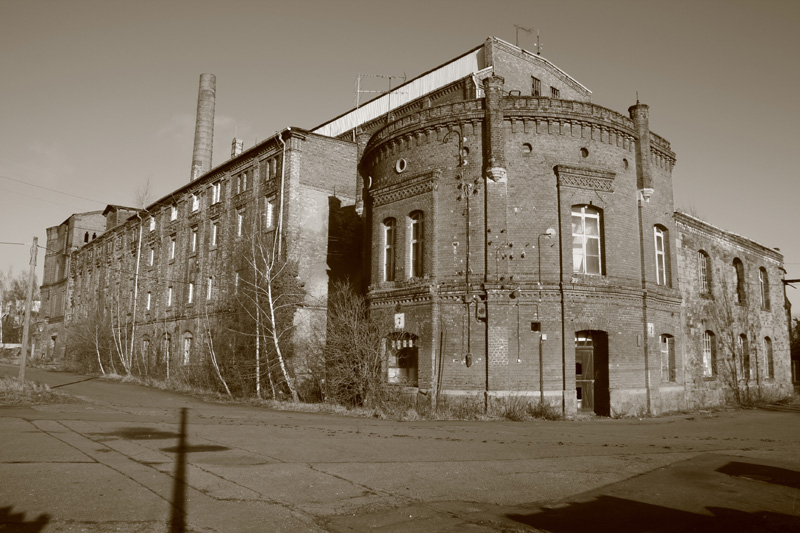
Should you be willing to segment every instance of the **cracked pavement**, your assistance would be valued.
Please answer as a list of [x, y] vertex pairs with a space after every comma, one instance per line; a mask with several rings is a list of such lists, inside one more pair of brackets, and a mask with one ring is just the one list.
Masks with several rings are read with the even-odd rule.
[[[27, 377], [82, 398], [83, 403], [0, 408], [0, 531], [167, 531], [177, 508], [185, 513], [187, 531], [530, 531], [723, 529], [746, 524], [753, 531], [800, 528], [800, 412], [790, 409], [709, 412], [650, 419], [509, 422], [416, 421], [398, 422], [210, 403], [172, 392], [29, 368]], [[186, 444], [180, 446], [180, 409], [187, 408]], [[182, 501], [176, 501], [176, 480], [184, 479]], [[0, 365], [2, 374], [15, 375], [16, 367]], [[176, 466], [179, 457], [186, 459], [182, 474]]]

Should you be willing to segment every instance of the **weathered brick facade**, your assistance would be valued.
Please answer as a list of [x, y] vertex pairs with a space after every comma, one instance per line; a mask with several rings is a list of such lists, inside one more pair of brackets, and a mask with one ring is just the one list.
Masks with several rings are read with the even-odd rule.
[[[148, 338], [179, 338], [197, 333], [198, 305], [187, 303], [189, 282], [204, 299], [204, 281], [234, 276], [243, 259], [235, 255], [238, 213], [243, 213], [246, 226], [269, 232], [279, 227], [260, 227], [270, 198], [279, 206], [280, 234], [290, 256], [297, 260], [309, 296], [296, 320], [310, 326], [325, 320], [325, 298], [330, 280], [346, 277], [365, 287], [374, 314], [396, 330], [386, 341], [388, 379], [430, 399], [442, 394], [498, 397], [523, 394], [557, 405], [567, 414], [588, 410], [603, 415], [657, 413], [720, 403], [726, 399], [725, 382], [704, 378], [701, 315], [723, 300], [699, 298], [691, 273], [698, 245], [727, 265], [735, 248], [750, 280], [762, 266], [769, 283], [771, 308], [754, 311], [759, 323], [749, 320], [749, 337], [770, 340], [773, 365], [753, 376], [765, 390], [788, 391], [788, 330], [781, 291], [782, 259], [779, 253], [674, 212], [671, 171], [677, 159], [668, 142], [650, 131], [648, 106], [636, 102], [624, 115], [591, 103], [589, 90], [545, 59], [492, 37], [480, 47], [401, 86], [394, 95], [384, 95], [311, 131], [287, 130], [208, 172], [72, 254], [72, 308], [79, 312], [130, 289], [137, 253], [140, 257], [137, 321]], [[236, 190], [244, 172], [249, 178], [247, 190]], [[219, 203], [212, 200], [216, 183], [222, 188]], [[190, 245], [193, 230], [200, 241], [194, 252]], [[220, 233], [216, 245], [211, 236], [215, 223]], [[192, 209], [193, 195], [200, 198], [199, 209]], [[171, 286], [174, 302], [165, 303]]]

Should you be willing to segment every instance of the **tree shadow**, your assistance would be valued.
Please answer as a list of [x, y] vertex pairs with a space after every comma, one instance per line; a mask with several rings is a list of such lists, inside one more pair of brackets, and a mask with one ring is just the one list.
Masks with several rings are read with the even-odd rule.
[[118, 437], [127, 440], [164, 440], [179, 437], [178, 433], [153, 428], [143, 427], [128, 427], [115, 431], [103, 433], [96, 433], [93, 435], [100, 435], [110, 437]]
[[186, 435], [187, 417], [188, 409], [182, 407], [180, 417], [180, 428], [178, 436], [178, 444], [176, 448], [176, 461], [173, 485], [172, 505], [170, 521], [170, 533], [183, 533], [186, 528], [186, 504], [185, 499], [186, 477], [186, 460], [187, 440]]
[[800, 472], [792, 470], [753, 463], [737, 462], [733, 461], [717, 469], [718, 472], [732, 476], [745, 478], [784, 486], [796, 489], [800, 489]]
[[25, 521], [25, 512], [12, 512], [13, 506], [0, 507], [0, 531], [7, 532], [26, 532], [30, 533], [41, 532], [50, 521], [50, 515], [45, 513], [41, 514], [36, 518], [30, 521]]
[[800, 531], [800, 517], [793, 516], [767, 511], [748, 512], [718, 507], [705, 507], [713, 515], [705, 515], [609, 496], [600, 496], [590, 501], [573, 503], [560, 507], [526, 515], [516, 514], [506, 515], [513, 520], [543, 530], [554, 533], [581, 532], [679, 532], [686, 531], [723, 532]]

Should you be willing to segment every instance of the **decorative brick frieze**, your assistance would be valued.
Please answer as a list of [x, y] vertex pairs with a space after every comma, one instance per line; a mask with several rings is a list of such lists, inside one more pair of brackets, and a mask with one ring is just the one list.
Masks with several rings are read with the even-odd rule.
[[437, 170], [431, 172], [405, 179], [401, 182], [388, 185], [370, 192], [373, 199], [373, 205], [376, 207], [435, 190], [438, 186], [438, 182], [441, 172]]
[[558, 165], [555, 170], [558, 177], [558, 183], [560, 187], [568, 187], [606, 192], [614, 192], [613, 182], [616, 175], [614, 172], [564, 165]]

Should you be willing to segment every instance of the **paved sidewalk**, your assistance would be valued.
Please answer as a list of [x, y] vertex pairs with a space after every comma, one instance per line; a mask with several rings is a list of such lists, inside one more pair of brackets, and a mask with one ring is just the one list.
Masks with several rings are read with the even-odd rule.
[[[84, 403], [0, 409], [0, 531], [169, 531], [171, 520], [185, 513], [187, 530], [214, 532], [243, 531], [629, 531], [720, 530], [740, 525], [746, 530], [800, 530], [800, 413], [788, 411], [732, 411], [639, 420], [602, 419], [558, 422], [396, 422], [288, 412], [208, 403], [174, 393], [29, 368], [29, 379], [47, 382], [84, 399]], [[180, 428], [181, 409], [188, 409], [185, 431]], [[13, 367], [0, 366], [1, 373], [14, 373]]]

